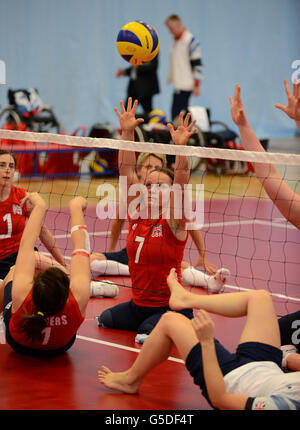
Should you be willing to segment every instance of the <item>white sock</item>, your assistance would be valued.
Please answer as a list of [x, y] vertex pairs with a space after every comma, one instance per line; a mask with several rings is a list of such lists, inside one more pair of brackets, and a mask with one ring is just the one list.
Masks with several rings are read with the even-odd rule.
[[182, 279], [184, 284], [197, 287], [202, 287], [207, 289], [213, 292], [219, 292], [230, 275], [229, 270], [222, 268], [217, 271], [215, 275], [211, 276], [206, 274], [201, 271], [194, 268], [190, 266], [186, 269], [182, 271]]
[[110, 260], [93, 260], [90, 267], [91, 267], [91, 272], [96, 274], [100, 274], [120, 276], [130, 276], [128, 266], [118, 262]]
[[90, 286], [90, 297], [116, 297], [119, 291], [118, 286], [112, 282], [108, 280], [104, 280], [102, 281], [91, 281]]

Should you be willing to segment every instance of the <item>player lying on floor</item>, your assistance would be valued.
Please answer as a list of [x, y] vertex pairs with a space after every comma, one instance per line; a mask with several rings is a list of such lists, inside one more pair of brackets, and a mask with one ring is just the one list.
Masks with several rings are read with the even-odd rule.
[[[178, 283], [175, 269], [171, 269], [167, 282], [171, 292], [169, 304], [171, 309], [178, 310], [188, 307], [200, 310], [192, 321], [180, 314], [172, 312], [164, 314], [145, 342], [133, 365], [125, 372], [113, 372], [104, 365], [98, 373], [99, 381], [107, 387], [126, 393], [137, 394], [143, 381], [151, 370], [170, 356], [173, 346], [176, 346], [196, 385], [200, 386], [203, 395], [214, 408], [227, 410], [262, 409], [300, 409], [300, 372], [285, 373], [281, 370], [282, 354], [280, 347], [280, 332], [277, 318], [271, 296], [266, 290], [257, 290], [216, 295], [198, 295], [187, 291]], [[208, 312], [232, 318], [248, 316], [236, 352], [232, 354], [214, 338], [214, 324]]]

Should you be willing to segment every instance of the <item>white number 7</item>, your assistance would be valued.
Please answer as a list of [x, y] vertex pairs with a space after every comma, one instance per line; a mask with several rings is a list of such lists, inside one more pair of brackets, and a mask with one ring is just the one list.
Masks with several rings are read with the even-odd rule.
[[136, 236], [135, 239], [135, 241], [139, 242], [139, 244], [137, 250], [135, 259], [135, 263], [138, 263], [140, 254], [141, 252], [142, 247], [143, 247], [145, 237], [144, 239], [144, 237]]

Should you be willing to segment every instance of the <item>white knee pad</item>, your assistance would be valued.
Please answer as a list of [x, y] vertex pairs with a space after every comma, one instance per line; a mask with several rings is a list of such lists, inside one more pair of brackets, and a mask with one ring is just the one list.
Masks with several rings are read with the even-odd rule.
[[110, 260], [93, 260], [90, 267], [91, 267], [91, 272], [95, 274], [120, 276], [130, 276], [128, 266], [118, 262]]

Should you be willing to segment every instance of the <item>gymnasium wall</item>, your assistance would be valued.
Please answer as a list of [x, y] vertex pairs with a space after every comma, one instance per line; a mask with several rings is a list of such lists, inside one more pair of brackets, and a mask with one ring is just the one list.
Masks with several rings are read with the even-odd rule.
[[165, 111], [170, 116], [172, 87], [166, 84], [168, 54], [172, 40], [164, 22], [168, 15], [175, 13], [180, 15], [184, 23], [201, 42], [205, 75], [201, 97], [191, 99], [191, 104], [210, 107], [213, 119], [223, 121], [235, 130], [230, 114], [229, 96], [233, 95], [235, 83], [241, 83], [243, 98], [249, 120], [259, 137], [293, 136], [296, 132], [295, 123], [274, 107], [275, 102], [286, 103], [282, 79], [287, 78], [291, 84], [292, 62], [300, 58], [300, 41], [299, 36], [300, 0], [184, 0], [74, 0], [0, 0], [0, 59], [6, 64], [6, 85], [0, 85], [0, 105], [7, 104], [7, 89], [34, 87], [38, 89], [44, 102], [53, 106], [56, 114], [67, 130], [71, 130], [80, 125], [85, 125], [89, 128], [96, 122], [112, 122], [117, 128], [118, 122], [113, 109], [126, 94], [127, 78], [115, 79], [117, 68], [128, 66], [116, 50], [115, 42], [119, 29], [129, 21], [141, 19], [155, 26], [160, 36], [159, 74], [161, 93], [154, 98], [154, 107]]

